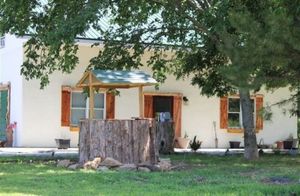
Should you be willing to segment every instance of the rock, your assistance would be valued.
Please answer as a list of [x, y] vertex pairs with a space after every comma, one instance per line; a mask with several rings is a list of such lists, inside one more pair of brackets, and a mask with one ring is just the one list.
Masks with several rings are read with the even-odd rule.
[[146, 167], [138, 167], [138, 171], [143, 172], [151, 172], [151, 170]]
[[81, 165], [77, 163], [69, 165], [69, 167], [68, 168], [72, 170], [75, 170], [81, 168]]
[[84, 165], [84, 169], [92, 169], [96, 170], [99, 166], [101, 162], [102, 159], [99, 157], [95, 157], [93, 161], [87, 161]]
[[162, 171], [169, 171], [171, 168], [172, 167], [170, 159], [160, 159], [160, 162], [158, 163], [159, 167], [161, 170]]
[[121, 166], [117, 169], [120, 171], [137, 171], [137, 166], [134, 164], [125, 164]]
[[101, 166], [97, 168], [97, 171], [101, 172], [105, 172], [109, 171], [109, 168], [105, 166]]
[[105, 158], [103, 162], [100, 163], [100, 166], [105, 166], [110, 168], [114, 167], [118, 167], [122, 166], [122, 163], [110, 157], [106, 157], [108, 158]]
[[57, 163], [57, 167], [68, 167], [71, 163], [71, 161], [67, 159], [63, 160], [58, 160]]

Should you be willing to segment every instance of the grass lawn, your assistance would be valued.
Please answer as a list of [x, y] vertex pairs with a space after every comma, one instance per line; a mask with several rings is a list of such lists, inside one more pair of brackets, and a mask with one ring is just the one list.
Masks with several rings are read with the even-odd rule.
[[223, 157], [200, 155], [175, 155], [169, 156], [173, 162], [182, 166], [180, 171], [146, 173], [134, 172], [123, 172], [111, 171], [103, 173], [94, 171], [84, 171], [86, 170], [72, 171], [56, 167], [54, 161], [33, 160], [33, 163], [27, 158], [0, 158], [0, 195], [300, 195], [300, 156], [294, 157], [286, 155], [263, 155], [258, 161], [252, 162], [245, 161], [241, 155]]

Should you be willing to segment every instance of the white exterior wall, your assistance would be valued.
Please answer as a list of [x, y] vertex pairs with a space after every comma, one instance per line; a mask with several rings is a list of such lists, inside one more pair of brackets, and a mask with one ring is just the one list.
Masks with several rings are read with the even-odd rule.
[[[26, 147], [55, 147], [55, 138], [70, 138], [72, 147], [76, 147], [78, 143], [78, 132], [70, 132], [68, 127], [61, 127], [61, 85], [68, 85], [75, 86], [81, 77], [85, 68], [89, 63], [89, 59], [97, 54], [97, 49], [82, 46], [79, 51], [80, 63], [71, 75], [64, 75], [60, 73], [53, 74], [50, 78], [50, 85], [43, 90], [39, 90], [39, 81], [27, 81], [23, 80], [23, 120], [22, 133], [18, 145]], [[159, 92], [168, 92], [181, 93], [189, 99], [188, 105], [182, 105], [182, 136], [186, 132], [190, 139], [197, 135], [198, 139], [203, 141], [202, 147], [215, 147], [214, 141], [215, 137], [213, 129], [213, 121], [217, 121], [217, 132], [219, 143], [219, 147], [229, 147], [228, 141], [241, 141], [243, 146], [243, 142], [242, 134], [232, 133], [227, 133], [227, 131], [219, 129], [220, 103], [218, 98], [208, 98], [200, 96], [199, 89], [190, 85], [190, 81], [178, 81], [171, 75], [160, 88]], [[265, 144], [271, 144], [279, 140], [286, 139], [291, 133], [295, 138], [297, 129], [296, 117], [290, 118], [288, 113], [286, 117], [279, 108], [274, 108], [272, 122], [264, 122], [264, 129], [257, 134], [258, 142], [262, 137]], [[139, 116], [138, 101], [138, 89], [121, 90], [121, 96], [116, 98], [116, 118], [124, 119]], [[259, 92], [264, 95], [264, 104], [268, 103], [271, 104], [288, 97], [289, 93], [287, 89], [280, 89], [273, 93]], [[155, 91], [154, 87], [147, 87], [144, 91]]]
[[[181, 93], [189, 99], [188, 104], [182, 104], [182, 124], [181, 135], [183, 136], [186, 132], [191, 140], [195, 135], [199, 140], [203, 141], [202, 146], [203, 147], [215, 148], [215, 135], [213, 127], [213, 121], [216, 121], [216, 126], [218, 141], [218, 146], [224, 148], [229, 147], [229, 141], [240, 141], [242, 146], [244, 145], [243, 140], [243, 134], [239, 133], [229, 133], [224, 129], [220, 129], [220, 99], [216, 97], [208, 98], [200, 95], [198, 88], [190, 85], [189, 81], [177, 81], [173, 76], [169, 76], [166, 82], [160, 87], [158, 92], [177, 92]], [[273, 116], [271, 121], [264, 121], [264, 129], [257, 134], [257, 140], [258, 142], [263, 139], [264, 144], [272, 144], [277, 141], [287, 139], [291, 133], [295, 139], [297, 132], [297, 117], [292, 117], [287, 113], [285, 116], [282, 109], [277, 106], [272, 107]], [[121, 95], [116, 102], [116, 110], [117, 118], [128, 118], [132, 116], [138, 116], [138, 94], [137, 90], [133, 89], [131, 90], [122, 90]], [[268, 93], [264, 91], [258, 93], [260, 94], [264, 94], [264, 107], [267, 103], [271, 105], [289, 97], [290, 93], [287, 88], [283, 88], [272, 93]], [[155, 88], [145, 88], [145, 91], [155, 91]]]
[[23, 95], [22, 92], [22, 78], [20, 74], [20, 68], [23, 61], [23, 43], [27, 40], [25, 39], [16, 38], [16, 37], [12, 35], [5, 35], [5, 47], [0, 50], [0, 82], [6, 83], [9, 82], [11, 83], [11, 89], [10, 122], [17, 122], [17, 128], [14, 134], [14, 146], [23, 145], [20, 143], [23, 136], [22, 130], [23, 128], [23, 117], [22, 113], [23, 109], [22, 100]]

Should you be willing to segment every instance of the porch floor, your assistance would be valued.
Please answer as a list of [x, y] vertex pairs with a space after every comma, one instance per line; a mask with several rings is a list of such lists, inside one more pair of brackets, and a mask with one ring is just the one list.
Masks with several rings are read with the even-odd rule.
[[[0, 148], [0, 157], [8, 157], [19, 156], [36, 157], [34, 156], [41, 157], [49, 157], [64, 158], [68, 158], [77, 157], [78, 155], [78, 148], [59, 149], [55, 148]], [[217, 155], [221, 156], [225, 154], [226, 150], [228, 154], [232, 155], [235, 154], [242, 154], [244, 151], [244, 149], [235, 149], [217, 148], [219, 149], [213, 148], [204, 148], [197, 150], [196, 154], [197, 153], [202, 154]], [[175, 148], [175, 153], [192, 153], [191, 149], [181, 149]], [[274, 153], [272, 149], [263, 149], [264, 153]], [[286, 150], [282, 149], [279, 151], [283, 154], [291, 153], [290, 152], [290, 150]], [[299, 154], [299, 150], [297, 153]]]

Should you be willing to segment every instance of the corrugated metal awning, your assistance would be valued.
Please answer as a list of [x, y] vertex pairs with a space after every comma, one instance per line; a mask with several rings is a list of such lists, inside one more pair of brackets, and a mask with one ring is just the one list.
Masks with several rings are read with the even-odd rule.
[[[90, 84], [95, 87], [106, 88], [130, 88], [142, 86], [151, 86], [157, 84], [157, 81], [154, 79], [149, 75], [141, 71], [123, 71], [103, 70], [93, 70], [86, 72], [76, 86], [81, 87], [89, 86]], [[91, 74], [91, 83], [89, 79], [89, 78], [89, 74]]]

